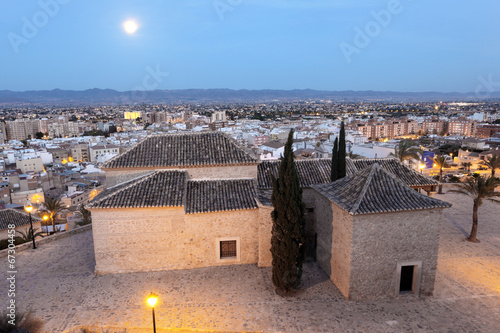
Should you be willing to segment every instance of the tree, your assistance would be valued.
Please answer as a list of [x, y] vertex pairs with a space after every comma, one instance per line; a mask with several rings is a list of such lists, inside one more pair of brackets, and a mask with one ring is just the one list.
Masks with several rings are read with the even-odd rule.
[[339, 167], [338, 162], [338, 138], [335, 138], [334, 144], [332, 152], [331, 171], [331, 181], [333, 182], [337, 180], [338, 178], [338, 171]]
[[480, 175], [476, 177], [468, 177], [464, 183], [458, 184], [456, 189], [450, 190], [453, 192], [468, 196], [473, 199], [473, 213], [472, 218], [473, 222], [471, 232], [468, 240], [472, 242], [478, 242], [477, 238], [478, 218], [478, 209], [482, 204], [484, 199], [490, 200], [499, 203], [499, 201], [492, 198], [500, 197], [500, 192], [495, 192], [495, 188], [500, 185], [500, 181], [496, 177]]
[[35, 240], [37, 237], [42, 237], [43, 239], [43, 233], [37, 229], [34, 229], [32, 233], [32, 227], [30, 226], [25, 232], [19, 231], [15, 231], [20, 234], [20, 238], [22, 239], [23, 243], [30, 242], [31, 242], [34, 236]]
[[401, 140], [398, 145], [395, 149], [395, 153], [390, 153], [390, 156], [394, 156], [402, 162], [406, 160], [412, 159], [419, 160], [420, 158], [421, 149], [414, 147], [413, 142], [409, 140]]
[[274, 209], [271, 214], [273, 221], [271, 244], [272, 262], [272, 280], [274, 285], [283, 292], [287, 292], [299, 285], [302, 273], [302, 266], [305, 255], [305, 206], [302, 201], [302, 191], [299, 180], [294, 161], [294, 155], [292, 147], [293, 141], [293, 130], [291, 130], [287, 142], [285, 146], [284, 155], [281, 159], [278, 178], [272, 177], [273, 186], [273, 190], [271, 199]]
[[91, 213], [90, 211], [86, 209], [84, 205], [80, 205], [79, 208], [78, 212], [80, 215], [82, 219], [80, 222], [77, 222], [77, 225], [82, 226], [89, 224], [92, 222]]
[[42, 132], [36, 132], [35, 135], [36, 139], [42, 139], [44, 137], [44, 133]]
[[497, 155], [493, 155], [493, 156], [487, 158], [486, 160], [482, 161], [482, 164], [486, 165], [487, 167], [491, 169], [491, 176], [494, 177], [495, 177], [495, 169], [496, 169], [500, 168], [500, 159]]
[[108, 130], [109, 128], [108, 132], [111, 134], [112, 133], [116, 133], [117, 131], [117, 129], [115, 125], [109, 125]]
[[463, 162], [461, 163], [462, 167], [466, 170], [464, 171], [470, 172], [470, 168], [472, 165], [472, 163], [470, 162]]
[[439, 155], [434, 158], [434, 163], [438, 166], [440, 170], [439, 179], [439, 188], [438, 193], [441, 194], [442, 194], [442, 179], [443, 169], [448, 166], [446, 159], [446, 156], [442, 155]]
[[46, 215], [48, 215], [51, 222], [52, 222], [53, 232], [56, 232], [55, 223], [54, 217], [65, 209], [64, 205], [61, 203], [60, 199], [47, 198], [44, 203], [43, 203], [41, 208], [40, 213], [41, 216]]
[[342, 120], [341, 127], [339, 138], [338, 159], [338, 179], [344, 178], [346, 175], [346, 151], [345, 130], [345, 126], [343, 121]]

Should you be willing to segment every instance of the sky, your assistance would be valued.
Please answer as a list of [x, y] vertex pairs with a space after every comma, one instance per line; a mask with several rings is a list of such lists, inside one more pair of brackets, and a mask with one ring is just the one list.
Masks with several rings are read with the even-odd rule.
[[[470, 1], [456, 0], [242, 0], [31, 0], [18, 1], [0, 0], [0, 90], [49, 90], [53, 89], [82, 90], [95, 88], [120, 90], [225, 88], [234, 89], [287, 89], [407, 91], [472, 92], [485, 80], [500, 90], [500, 21], [498, 17], [500, 2], [491, 0]], [[134, 34], [124, 32], [123, 23], [131, 18], [140, 26]]]

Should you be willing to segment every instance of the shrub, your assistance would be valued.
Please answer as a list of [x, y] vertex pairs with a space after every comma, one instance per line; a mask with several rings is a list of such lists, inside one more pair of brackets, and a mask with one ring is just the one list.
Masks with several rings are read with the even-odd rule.
[[[7, 239], [3, 239], [1, 240], [0, 241], [0, 250], [7, 249], [9, 244], [9, 240]], [[20, 237], [15, 237], [14, 239], [14, 243], [15, 245], [19, 245], [27, 242]]]

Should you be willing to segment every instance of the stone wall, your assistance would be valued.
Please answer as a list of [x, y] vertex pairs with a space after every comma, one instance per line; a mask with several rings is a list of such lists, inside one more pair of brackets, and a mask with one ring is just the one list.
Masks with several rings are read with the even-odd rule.
[[[30, 228], [30, 224], [26, 224], [26, 225], [19, 226], [15, 228], [15, 237], [19, 237], [22, 236], [18, 233], [21, 232], [25, 234], [28, 233], [28, 232]], [[33, 221], [33, 228], [36, 234], [36, 232], [41, 230], [41, 221]], [[9, 229], [5, 229], [5, 230], [0, 231], [0, 239], [5, 239], [9, 238], [9, 232], [8, 234]], [[38, 240], [38, 238], [35, 239]]]
[[133, 179], [150, 173], [155, 170], [139, 170], [106, 170], [106, 187], [108, 188], [116, 185]]
[[349, 297], [350, 266], [351, 256], [352, 217], [346, 212], [338, 206], [320, 194], [316, 192], [315, 199], [316, 230], [317, 234], [317, 261], [322, 268], [329, 276], [332, 281], [342, 293], [345, 297]]
[[265, 206], [261, 206], [259, 209], [259, 252], [258, 267], [267, 267], [272, 266], [271, 241], [273, 221], [271, 215], [272, 210], [273, 212], [273, 207]]
[[257, 164], [253, 165], [229, 166], [208, 167], [192, 168], [186, 168], [189, 174], [191, 179], [229, 179], [248, 178], [252, 178], [257, 179]]
[[[24, 243], [16, 246], [15, 249], [16, 253], [27, 250], [34, 251], [39, 251], [38, 248], [42, 247], [46, 244], [50, 243], [69, 236], [88, 231], [92, 229], [92, 223], [84, 226], [74, 229], [70, 231], [61, 232], [42, 238], [36, 238], [36, 245], [37, 249], [33, 250], [32, 247], [32, 242]], [[8, 257], [8, 249], [0, 250], [0, 258]]]
[[[92, 209], [94, 243], [96, 259], [96, 274], [142, 271], [185, 269], [200, 267], [241, 264], [254, 264], [258, 262], [259, 254], [259, 209], [188, 215], [184, 214], [183, 208], [144, 208], [140, 209]], [[234, 238], [239, 242], [240, 254], [238, 259], [221, 259], [217, 256], [218, 238]]]
[[378, 214], [361, 215], [353, 217], [353, 228], [351, 258], [351, 273], [349, 299], [368, 299], [386, 297], [397, 297], [399, 292], [396, 285], [398, 277], [397, 270], [397, 264], [403, 262], [422, 261], [420, 287], [416, 294], [427, 295], [432, 295], [433, 291], [436, 272], [439, 241], [439, 227], [442, 220], [442, 209], [434, 209]]
[[182, 167], [176, 168], [153, 168], [147, 169], [143, 168], [139, 169], [104, 169], [106, 172], [106, 186], [110, 187], [121, 183], [158, 170], [187, 170], [191, 179], [228, 179], [251, 178], [257, 178], [257, 165], [243, 165], [239, 166], [217, 166], [211, 167], [183, 168]]

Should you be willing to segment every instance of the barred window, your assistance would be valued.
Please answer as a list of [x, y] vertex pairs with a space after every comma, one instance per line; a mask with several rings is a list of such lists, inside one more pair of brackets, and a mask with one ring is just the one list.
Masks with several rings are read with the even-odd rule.
[[236, 240], [231, 240], [229, 241], [220, 241], [220, 257], [221, 259], [226, 258], [233, 258], [237, 257], [237, 244]]

